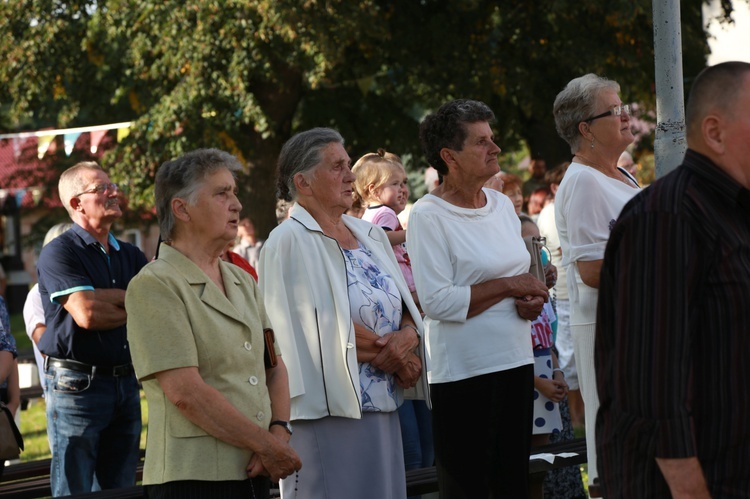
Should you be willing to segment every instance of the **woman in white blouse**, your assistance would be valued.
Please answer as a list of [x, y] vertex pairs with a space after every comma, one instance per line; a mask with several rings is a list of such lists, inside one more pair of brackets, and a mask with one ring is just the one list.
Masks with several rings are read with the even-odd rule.
[[611, 229], [623, 207], [640, 189], [636, 180], [625, 170], [617, 167], [618, 159], [627, 146], [635, 140], [630, 128], [630, 108], [621, 102], [618, 93], [621, 87], [615, 82], [590, 73], [570, 81], [555, 99], [553, 110], [558, 134], [570, 144], [573, 159], [556, 194], [555, 205], [555, 216], [563, 254], [563, 264], [567, 270], [567, 282], [570, 299], [570, 322], [582, 396], [584, 401], [588, 457], [589, 491], [591, 497], [598, 497], [596, 457], [594, 433], [597, 411], [599, 406], [593, 356], [599, 276], [605, 249]]
[[433, 409], [433, 433], [441, 498], [527, 497], [528, 462], [531, 436], [534, 358], [529, 333], [530, 321], [538, 317], [548, 296], [546, 286], [529, 274], [530, 257], [521, 238], [521, 225], [510, 199], [497, 191], [483, 188], [484, 183], [499, 171], [497, 159], [500, 148], [495, 144], [490, 124], [495, 115], [484, 103], [467, 100], [456, 100], [443, 105], [420, 125], [420, 140], [429, 162], [444, 178], [443, 184], [414, 204], [409, 219], [408, 243], [417, 292], [426, 315], [425, 324], [430, 357], [428, 371]]

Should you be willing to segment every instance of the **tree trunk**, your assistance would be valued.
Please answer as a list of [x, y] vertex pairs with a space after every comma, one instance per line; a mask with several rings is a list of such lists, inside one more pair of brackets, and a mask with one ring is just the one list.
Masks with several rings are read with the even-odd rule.
[[553, 168], [564, 161], [569, 161], [572, 156], [569, 145], [559, 137], [555, 128], [554, 120], [551, 118], [542, 120], [532, 119], [528, 120], [524, 129], [525, 135], [525, 139], [532, 157], [540, 157], [544, 159], [548, 170]]
[[277, 226], [276, 207], [276, 163], [279, 151], [283, 142], [279, 140], [265, 140], [259, 139], [252, 154], [252, 158], [248, 163], [248, 174], [239, 180], [240, 190], [240, 200], [243, 206], [242, 211], [242, 217], [248, 216], [252, 219], [255, 227], [256, 235], [259, 239], [266, 239], [271, 230]]
[[285, 62], [276, 60], [272, 62], [274, 78], [272, 81], [255, 81], [250, 84], [250, 88], [267, 116], [270, 134], [264, 138], [262, 133], [255, 130], [252, 124], [243, 127], [236, 142], [242, 151], [248, 167], [248, 174], [244, 181], [240, 178], [240, 200], [243, 205], [242, 216], [248, 216], [254, 221], [256, 237], [264, 240], [277, 224], [276, 209], [276, 196], [277, 160], [281, 147], [292, 134], [292, 121], [303, 96], [303, 79], [299, 70], [288, 66]]

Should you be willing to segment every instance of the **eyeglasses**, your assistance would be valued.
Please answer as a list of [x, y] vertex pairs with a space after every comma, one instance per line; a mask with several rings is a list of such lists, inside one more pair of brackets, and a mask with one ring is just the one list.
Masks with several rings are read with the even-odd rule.
[[614, 108], [596, 116], [587, 119], [582, 121], [589, 122], [604, 117], [612, 115], [616, 116], [620, 116], [623, 112], [629, 116], [631, 116], [631, 110], [630, 106], [626, 104], [627, 105], [621, 105], [614, 107]]
[[119, 189], [116, 183], [105, 183], [103, 184], [99, 184], [76, 195], [74, 197], [80, 196], [84, 194], [91, 193], [103, 194], [106, 192], [113, 192]]

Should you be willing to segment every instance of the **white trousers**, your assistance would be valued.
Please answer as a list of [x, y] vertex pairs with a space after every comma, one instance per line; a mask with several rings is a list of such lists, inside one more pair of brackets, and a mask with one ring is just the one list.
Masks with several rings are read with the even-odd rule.
[[587, 325], [571, 325], [571, 330], [573, 341], [580, 388], [585, 407], [585, 425], [588, 466], [588, 483], [591, 484], [598, 475], [596, 456], [595, 430], [596, 418], [599, 406], [594, 359], [595, 330], [596, 324]]
[[558, 355], [559, 366], [563, 371], [567, 383], [570, 390], [579, 390], [578, 374], [576, 364], [576, 359], [574, 353], [574, 346], [570, 327], [570, 300], [556, 300], [557, 314], [557, 331], [555, 345]]

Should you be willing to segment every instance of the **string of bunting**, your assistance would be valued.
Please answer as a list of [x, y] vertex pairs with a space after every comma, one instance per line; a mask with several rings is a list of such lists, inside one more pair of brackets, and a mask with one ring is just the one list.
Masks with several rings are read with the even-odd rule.
[[47, 152], [54, 150], [54, 140], [57, 136], [62, 135], [64, 139], [64, 146], [66, 155], [70, 155], [79, 136], [83, 133], [91, 133], [90, 149], [92, 154], [95, 154], [102, 139], [108, 130], [117, 129], [117, 141], [124, 139], [129, 134], [129, 130], [134, 122], [121, 122], [110, 124], [62, 129], [0, 134], [0, 140], [6, 139], [12, 141], [15, 156], [18, 157], [21, 147], [21, 142], [27, 138], [38, 137], [37, 156], [41, 160]]

